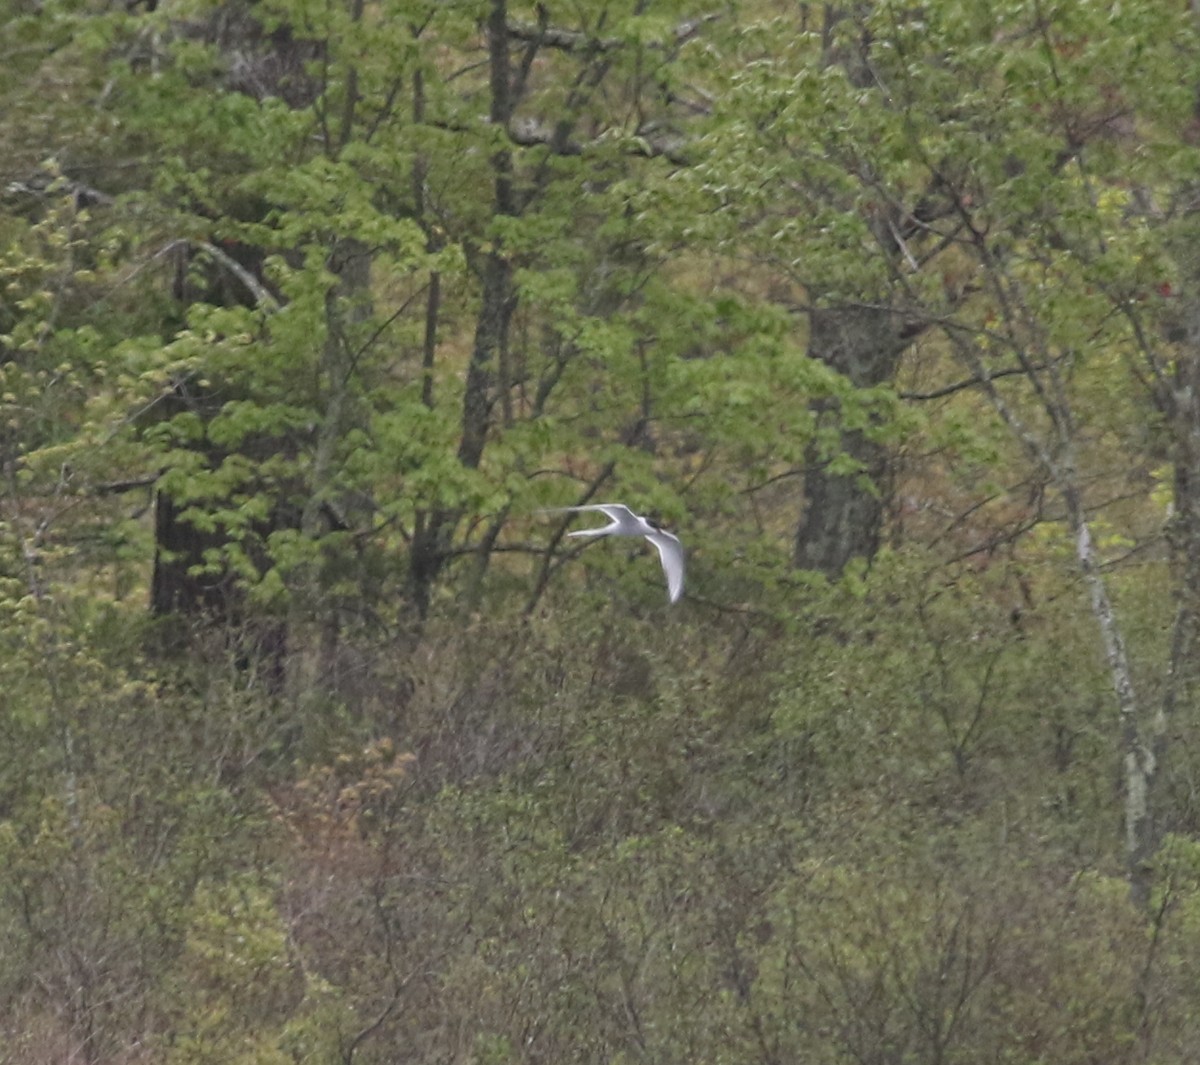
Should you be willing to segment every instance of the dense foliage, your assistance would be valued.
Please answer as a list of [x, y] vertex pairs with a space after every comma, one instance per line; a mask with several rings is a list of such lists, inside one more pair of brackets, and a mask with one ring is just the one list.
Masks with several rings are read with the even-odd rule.
[[[0, 1061], [116, 1063], [439, 1062], [1190, 1063], [1200, 1042], [1200, 867], [1195, 665], [1200, 624], [1199, 26], [1185, 4], [938, 0], [842, 4], [456, 0], [11, 0], [0, 23]], [[654, 555], [627, 541], [582, 546], [543, 508], [609, 498], [658, 514], [688, 546], [688, 595], [669, 607]]]

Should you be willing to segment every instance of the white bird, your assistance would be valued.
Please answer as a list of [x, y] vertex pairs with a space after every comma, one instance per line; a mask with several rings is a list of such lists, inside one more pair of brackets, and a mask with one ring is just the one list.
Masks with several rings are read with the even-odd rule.
[[570, 537], [642, 536], [656, 548], [667, 580], [669, 600], [673, 604], [681, 597], [683, 590], [685, 566], [683, 547], [679, 539], [650, 520], [634, 513], [626, 505], [615, 503], [604, 503], [547, 509], [541, 513], [602, 512], [610, 519], [610, 524], [602, 527], [574, 531], [566, 534]]

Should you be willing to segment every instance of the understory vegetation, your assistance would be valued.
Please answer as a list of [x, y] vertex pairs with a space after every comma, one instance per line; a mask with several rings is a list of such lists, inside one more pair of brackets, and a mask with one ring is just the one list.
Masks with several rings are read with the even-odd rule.
[[[1174, 759], [1168, 788], [1180, 829], [1161, 845], [1150, 913], [1134, 908], [1121, 865], [1117, 719], [1075, 582], [1025, 573], [1045, 598], [1013, 620], [1003, 563], [977, 575], [910, 554], [879, 561], [865, 587], [812, 590], [779, 617], [660, 605], [655, 587], [629, 601], [564, 592], [532, 618], [493, 615], [430, 625], [417, 650], [381, 632], [351, 642], [337, 689], [288, 701], [262, 690], [260, 665], [231, 656], [227, 635], [196, 631], [186, 662], [148, 662], [141, 602], [62, 609], [50, 644], [34, 638], [45, 618], [7, 629], [5, 747], [3, 986], [8, 1060], [286, 1061], [499, 1060], [1186, 1061], [1196, 1040], [1200, 863], [1187, 829], [1195, 817], [1187, 753]], [[1134, 588], [1120, 598], [1136, 631], [1161, 625], [1159, 598]], [[1195, 740], [1182, 726], [1173, 741], [1187, 752]]]

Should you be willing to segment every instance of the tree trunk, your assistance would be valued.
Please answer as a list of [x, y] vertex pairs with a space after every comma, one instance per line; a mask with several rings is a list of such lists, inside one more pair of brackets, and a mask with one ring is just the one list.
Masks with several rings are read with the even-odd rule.
[[[862, 472], [849, 474], [831, 471], [828, 457], [811, 448], [804, 483], [804, 508], [795, 539], [794, 562], [798, 568], [814, 570], [836, 578], [853, 558], [872, 560], [880, 544], [890, 459], [886, 448], [859, 429], [840, 434], [840, 451], [855, 460]], [[845, 376], [857, 388], [873, 387], [892, 379], [909, 338], [900, 317], [886, 308], [838, 307], [815, 309], [810, 316], [809, 353]], [[827, 409], [822, 416], [837, 416], [837, 412]]]
[[[471, 357], [468, 365], [462, 408], [459, 460], [466, 468], [477, 469], [485, 449], [496, 400], [496, 364], [505, 345], [517, 298], [513, 282], [513, 264], [498, 243], [486, 252], [477, 252], [470, 258], [481, 283], [481, 296]], [[418, 516], [410, 549], [408, 594], [420, 618], [427, 616], [433, 584], [444, 564], [452, 531], [461, 516], [458, 509], [442, 507]], [[492, 0], [487, 26], [490, 70], [490, 125], [508, 131], [513, 105], [507, 6], [505, 0]], [[513, 186], [511, 149], [502, 145], [491, 156], [494, 214], [512, 216], [519, 213]]]
[[[295, 37], [289, 27], [281, 25], [268, 33], [250, 11], [228, 3], [211, 12], [206, 20], [186, 24], [188, 34], [198, 37], [231, 59], [224, 87], [260, 99], [278, 94], [296, 108], [309, 106], [318, 89], [305, 64], [324, 53], [323, 43]], [[228, 621], [241, 621], [240, 596], [232, 573], [197, 574], [207, 561], [206, 554], [227, 544], [223, 531], [202, 532], [179, 517], [184, 508], [160, 490], [155, 499], [156, 546], [150, 598], [151, 611], [157, 616], [196, 615]], [[271, 291], [264, 277], [265, 249], [241, 242], [204, 243], [179, 241], [174, 261], [173, 293], [182, 313], [189, 305], [202, 302], [215, 306], [277, 307], [278, 294]], [[180, 390], [178, 403], [169, 414], [186, 405], [207, 421], [220, 406], [203, 393], [186, 396]], [[272, 529], [296, 522], [283, 505], [260, 530], [264, 537]], [[218, 463], [225, 456], [216, 449], [207, 448], [209, 462]]]
[[222, 547], [224, 539], [220, 532], [204, 532], [180, 517], [181, 508], [167, 492], [160, 490], [155, 493], [155, 552], [150, 595], [151, 610], [155, 616], [164, 617], [177, 614], [227, 617], [236, 612], [233, 601], [234, 591], [232, 579], [228, 574], [202, 574], [198, 571], [208, 551]]

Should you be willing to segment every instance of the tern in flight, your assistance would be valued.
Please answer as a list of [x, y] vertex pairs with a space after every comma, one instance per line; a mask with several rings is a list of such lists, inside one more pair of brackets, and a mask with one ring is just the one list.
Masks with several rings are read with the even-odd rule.
[[679, 539], [650, 520], [634, 513], [624, 505], [616, 502], [549, 509], [541, 513], [590, 512], [601, 512], [610, 519], [610, 524], [601, 527], [574, 531], [566, 534], [570, 537], [642, 536], [657, 549], [667, 581], [669, 600], [673, 604], [681, 597], [683, 590], [685, 565], [683, 548]]

